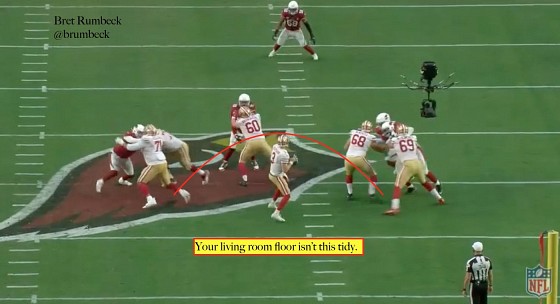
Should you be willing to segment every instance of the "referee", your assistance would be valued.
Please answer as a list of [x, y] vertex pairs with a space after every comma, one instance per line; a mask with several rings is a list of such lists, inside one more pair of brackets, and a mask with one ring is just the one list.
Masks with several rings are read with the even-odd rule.
[[467, 261], [466, 266], [466, 272], [463, 285], [462, 293], [465, 297], [467, 294], [467, 287], [469, 291], [469, 295], [471, 299], [470, 304], [487, 304], [488, 293], [492, 292], [493, 281], [492, 264], [489, 258], [483, 255], [483, 244], [480, 242], [475, 242], [472, 246], [474, 256]]

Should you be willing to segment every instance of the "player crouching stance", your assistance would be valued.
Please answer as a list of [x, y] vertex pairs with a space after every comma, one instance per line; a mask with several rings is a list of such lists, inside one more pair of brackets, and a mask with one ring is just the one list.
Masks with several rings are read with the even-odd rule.
[[[365, 120], [361, 125], [361, 129], [357, 130], [352, 130], [350, 133], [350, 137], [344, 145], [344, 149], [347, 150], [346, 157], [350, 162], [345, 160], [344, 165], [346, 173], [346, 177], [345, 179], [348, 193], [346, 198], [350, 201], [353, 197], [353, 175], [355, 168], [352, 164], [356, 165], [361, 170], [368, 175], [371, 182], [377, 183], [378, 180], [376, 172], [366, 158], [369, 147], [374, 148], [375, 144], [374, 141], [376, 137], [370, 133], [373, 131], [373, 124], [369, 121]], [[375, 194], [375, 187], [369, 182], [368, 194], [372, 199]]]
[[[131, 144], [127, 144], [119, 138], [117, 138], [117, 143], [124, 145], [129, 151], [141, 151], [147, 166], [142, 171], [137, 181], [139, 191], [145, 196], [147, 202], [142, 208], [149, 208], [157, 205], [156, 199], [150, 195], [148, 184], [151, 181], [156, 178], [160, 178], [166, 187], [175, 193], [178, 189], [177, 184], [170, 181], [170, 176], [165, 155], [162, 151], [163, 137], [157, 134], [157, 129], [150, 125], [146, 127], [146, 134], [138, 142]], [[190, 193], [183, 189], [179, 189], [179, 194], [182, 196], [186, 203], [188, 203], [190, 199]]]
[[[288, 3], [288, 8], [284, 9], [281, 14], [281, 18], [276, 28], [273, 36], [273, 40], [276, 40], [272, 50], [269, 54], [269, 57], [273, 57], [281, 46], [285, 43], [288, 38], [295, 38], [302, 47], [310, 54], [311, 54], [314, 60], [318, 60], [318, 56], [312, 47], [307, 44], [305, 37], [301, 28], [301, 23], [303, 23], [307, 29], [310, 35], [310, 41], [315, 45], [315, 37], [312, 32], [310, 25], [306, 18], [304, 11], [299, 9], [298, 3], [295, 0]], [[279, 31], [283, 24], [285, 27], [278, 36]]]
[[[287, 150], [289, 143], [288, 135], [281, 134], [278, 138], [278, 143], [273, 146], [270, 159], [271, 165], [269, 175], [269, 179], [274, 185], [276, 189], [272, 202], [269, 203], [268, 207], [276, 210], [272, 213], [271, 218], [280, 222], [285, 222], [285, 219], [281, 216], [280, 212], [287, 204], [290, 198], [290, 190], [288, 184], [288, 179], [287, 172], [290, 170], [291, 166], [297, 164], [297, 156], [290, 157]], [[276, 201], [281, 196], [283, 197], [277, 206]]]
[[[117, 182], [121, 185], [130, 186], [134, 185], [129, 180], [134, 177], [134, 168], [130, 157], [136, 152], [127, 150], [124, 146], [117, 144], [116, 143], [111, 152], [110, 159], [110, 171], [104, 176], [96, 181], [96, 192], [100, 193], [105, 182], [112, 179], [118, 175], [119, 170], [123, 170], [124, 175], [119, 178]], [[124, 134], [121, 140], [127, 143], [133, 143], [139, 140], [143, 133], [145, 127], [139, 123], [129, 131]]]
[[401, 124], [397, 124], [393, 130], [392, 135], [387, 144], [389, 149], [394, 148], [397, 155], [397, 162], [396, 166], [397, 170], [397, 175], [394, 187], [393, 197], [391, 203], [391, 208], [384, 213], [387, 215], [397, 215], [400, 211], [400, 200], [401, 190], [410, 179], [410, 178], [415, 177], [421, 182], [422, 186], [436, 198], [441, 206], [444, 204], [444, 200], [431, 183], [427, 182], [425, 174], [425, 168], [419, 157], [419, 152], [417, 144], [416, 136], [409, 135], [407, 128]]

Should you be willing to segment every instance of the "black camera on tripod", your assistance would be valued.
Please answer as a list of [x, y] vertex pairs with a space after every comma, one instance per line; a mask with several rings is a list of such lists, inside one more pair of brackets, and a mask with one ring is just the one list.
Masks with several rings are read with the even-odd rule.
[[458, 82], [450, 82], [451, 77], [455, 74], [450, 74], [447, 79], [442, 81], [435, 85], [432, 85], [432, 81], [438, 76], [438, 67], [434, 61], [423, 61], [420, 71], [421, 75], [420, 83], [411, 81], [401, 74], [401, 77], [408, 81], [402, 84], [412, 90], [423, 90], [428, 93], [427, 99], [423, 99], [420, 111], [421, 117], [428, 118], [432, 118], [436, 117], [436, 101], [430, 98], [431, 93], [434, 93], [438, 89], [447, 89]]

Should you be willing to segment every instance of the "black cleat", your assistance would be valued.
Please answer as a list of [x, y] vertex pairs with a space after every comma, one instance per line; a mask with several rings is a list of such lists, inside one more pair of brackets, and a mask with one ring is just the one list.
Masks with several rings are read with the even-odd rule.
[[348, 193], [346, 197], [348, 201], [349, 199], [349, 201], [352, 200], [353, 200], [353, 194]]
[[407, 193], [409, 194], [414, 192], [415, 190], [416, 192], [416, 188], [412, 185], [408, 187], [407, 188]]
[[239, 185], [245, 187], [247, 187], [248, 184], [247, 181], [243, 181], [243, 180], [239, 182]]
[[441, 196], [442, 192], [442, 187], [440, 183], [439, 183], [435, 185], [437, 191]]

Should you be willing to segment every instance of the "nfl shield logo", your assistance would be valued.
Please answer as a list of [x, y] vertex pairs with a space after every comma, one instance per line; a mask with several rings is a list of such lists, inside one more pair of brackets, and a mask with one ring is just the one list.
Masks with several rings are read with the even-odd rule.
[[533, 295], [539, 298], [550, 293], [551, 291], [551, 269], [542, 267], [540, 264], [532, 268], [526, 268], [526, 290], [528, 294]]

